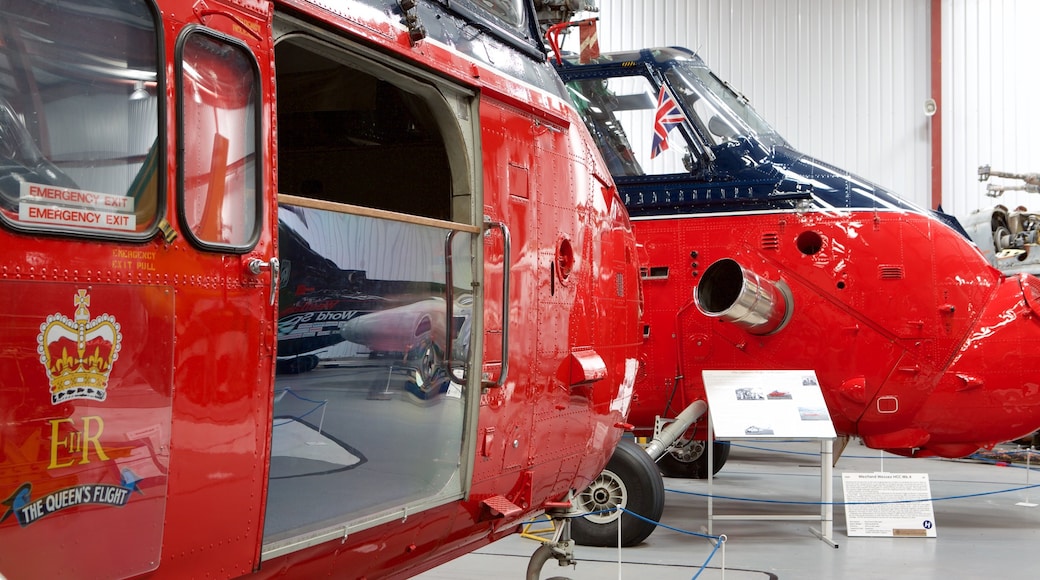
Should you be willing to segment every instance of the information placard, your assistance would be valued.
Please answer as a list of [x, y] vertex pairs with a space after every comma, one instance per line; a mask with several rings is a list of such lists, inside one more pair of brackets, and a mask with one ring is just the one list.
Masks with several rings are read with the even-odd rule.
[[817, 379], [813, 370], [704, 370], [702, 376], [705, 384], [709, 410], [716, 438], [721, 440], [759, 438], [802, 438], [835, 439], [836, 434]]
[[928, 474], [888, 473], [842, 473], [848, 536], [891, 537], [936, 537], [936, 532]]

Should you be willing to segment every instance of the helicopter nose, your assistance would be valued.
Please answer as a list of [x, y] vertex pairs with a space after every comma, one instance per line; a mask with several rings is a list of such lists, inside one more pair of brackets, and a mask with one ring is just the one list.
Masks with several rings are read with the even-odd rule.
[[1022, 437], [1040, 429], [1040, 374], [1036, 370], [1040, 364], [1040, 299], [1040, 280], [1027, 274], [1004, 279], [997, 287], [934, 389], [915, 417], [914, 427], [929, 433], [922, 447], [932, 454], [949, 457], [966, 455], [976, 450]]

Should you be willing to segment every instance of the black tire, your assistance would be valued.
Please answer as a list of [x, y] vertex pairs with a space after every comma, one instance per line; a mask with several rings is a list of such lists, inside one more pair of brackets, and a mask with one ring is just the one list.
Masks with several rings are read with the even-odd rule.
[[316, 369], [321, 360], [315, 355], [301, 355], [291, 358], [278, 360], [276, 364], [276, 374], [300, 374]]
[[[619, 519], [621, 527], [621, 546], [626, 547], [637, 545], [646, 539], [654, 530], [662, 515], [665, 503], [663, 478], [656, 465], [642, 448], [629, 438], [622, 438], [605, 469], [590, 486], [575, 497], [574, 502], [577, 509], [589, 515], [573, 519], [571, 523], [572, 538], [577, 544], [587, 546], [610, 547], [617, 545]], [[620, 507], [651, 521], [617, 510], [601, 513], [593, 513]]]
[[[670, 451], [661, 457], [658, 461], [658, 466], [663, 475], [667, 477], [683, 478], [704, 479], [708, 478], [708, 457], [707, 448], [704, 441], [693, 441], [684, 447]], [[729, 442], [713, 442], [713, 468], [712, 475], [717, 474], [727, 461], [730, 453], [731, 446]]]

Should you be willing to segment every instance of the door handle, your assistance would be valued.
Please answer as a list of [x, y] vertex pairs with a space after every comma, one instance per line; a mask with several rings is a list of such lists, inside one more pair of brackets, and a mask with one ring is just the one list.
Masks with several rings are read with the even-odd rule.
[[280, 271], [278, 258], [272, 257], [269, 262], [256, 258], [251, 259], [248, 264], [248, 269], [252, 275], [258, 275], [268, 268], [271, 272], [270, 299], [270, 305], [274, 305], [279, 285], [279, 277]]
[[505, 223], [492, 220], [486, 216], [484, 223], [486, 229], [499, 229], [503, 236], [503, 270], [502, 293], [502, 359], [500, 375], [496, 384], [500, 386], [505, 384], [508, 370], [509, 320], [510, 275], [511, 247], [511, 242], [509, 228]]

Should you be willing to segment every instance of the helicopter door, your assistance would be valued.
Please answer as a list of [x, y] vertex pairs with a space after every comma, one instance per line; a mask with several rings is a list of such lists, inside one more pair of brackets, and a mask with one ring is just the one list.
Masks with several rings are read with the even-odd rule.
[[418, 72], [304, 23], [280, 15], [275, 24], [285, 32], [276, 46], [279, 190], [278, 227], [281, 279], [278, 291], [278, 342], [269, 481], [263, 552], [264, 560], [463, 497], [467, 410], [476, 395], [468, 382], [473, 362], [474, 263], [481, 230], [473, 221], [472, 152], [467, 152], [473, 95], [440, 81], [421, 79]]

